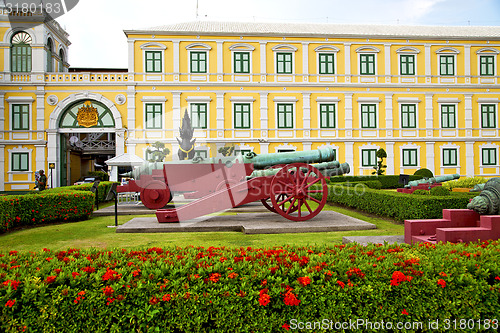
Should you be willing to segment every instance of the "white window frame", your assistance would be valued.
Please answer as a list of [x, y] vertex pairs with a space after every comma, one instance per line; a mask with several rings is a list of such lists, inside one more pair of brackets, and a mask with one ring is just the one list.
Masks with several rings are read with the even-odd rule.
[[[147, 75], [160, 75], [164, 73], [165, 73], [165, 51], [167, 48], [167, 46], [163, 44], [155, 42], [149, 42], [139, 46], [142, 50], [143, 60], [143, 72]], [[146, 57], [146, 51], [162, 52], [161, 53], [161, 60], [162, 68], [161, 72], [147, 72]]]
[[[417, 131], [420, 128], [419, 123], [419, 103], [422, 101], [417, 97], [401, 97], [397, 99], [398, 104], [399, 120], [398, 128], [399, 128], [403, 131]], [[414, 128], [403, 128], [402, 125], [402, 107], [403, 103], [405, 105], [411, 104], [415, 105], [416, 127]], [[415, 136], [418, 134], [415, 132], [414, 135]]]
[[[358, 67], [358, 75], [361, 76], [367, 76], [369, 77], [378, 75], [378, 58], [377, 56], [380, 51], [381, 50], [373, 46], [361, 46], [354, 51], [357, 53]], [[361, 63], [360, 59], [362, 54], [365, 55], [370, 54], [374, 55], [374, 73], [372, 74], [361, 74]]]
[[[165, 109], [167, 99], [165, 97], [161, 96], [145, 96], [140, 100], [143, 104], [143, 111], [144, 129], [148, 131], [155, 131], [162, 130], [166, 129], [165, 113], [166, 107]], [[160, 129], [146, 128], [146, 105], [148, 104], [161, 104], [162, 106], [162, 114], [161, 127]]]
[[[440, 151], [440, 168], [443, 169], [460, 169], [460, 146], [449, 142], [439, 147]], [[456, 162], [458, 163], [454, 166], [449, 165], [445, 166], [444, 164], [443, 155], [443, 150], [446, 149], [456, 149], [457, 153]], [[444, 170], [442, 170], [441, 173], [444, 174]]]
[[[286, 44], [280, 44], [273, 47], [272, 50], [274, 54], [273, 56], [274, 62], [273, 71], [275, 75], [282, 76], [287, 76], [294, 75], [296, 72], [295, 59], [295, 54], [298, 50], [298, 48], [292, 45]], [[280, 53], [291, 53], [292, 55], [292, 72], [290, 73], [277, 73], [277, 54]]]
[[211, 103], [212, 99], [208, 96], [189, 96], [185, 98], [188, 105], [188, 113], [191, 118], [191, 105], [194, 104], [203, 104], [203, 103], [207, 104], [207, 127], [205, 128], [195, 128], [195, 133], [198, 132], [203, 131], [208, 133], [207, 131], [211, 130], [210, 123], [210, 115]]
[[[459, 128], [458, 120], [459, 108], [460, 99], [456, 98], [438, 98], [437, 103], [438, 103], [439, 113], [438, 115], [439, 119], [439, 129], [441, 133], [442, 136], [456, 136]], [[456, 126], [453, 128], [443, 128], [442, 125], [442, 105], [454, 105], [455, 107], [455, 117], [454, 121]], [[443, 133], [450, 133], [454, 131], [454, 135], [443, 135]]]
[[[334, 76], [338, 75], [337, 64], [337, 55], [340, 50], [340, 49], [332, 45], [322, 45], [317, 47], [313, 50], [316, 52], [316, 73], [320, 76]], [[324, 74], [320, 73], [320, 64], [319, 59], [321, 54], [333, 54], [334, 68], [334, 73], [332, 74]]]
[[[359, 155], [359, 174], [363, 176], [363, 170], [374, 170], [372, 166], [363, 166], [363, 150], [373, 150], [378, 151], [381, 147], [377, 145], [371, 144], [364, 144], [358, 148]], [[375, 155], [375, 167], [376, 165], [377, 159]]]
[[[317, 103], [317, 110], [318, 128], [321, 130], [337, 130], [339, 127], [339, 121], [338, 117], [339, 113], [339, 109], [338, 104], [340, 100], [336, 97], [317, 97], [316, 101]], [[323, 104], [331, 104], [335, 105], [335, 127], [331, 128], [322, 128], [321, 125], [321, 105]]]
[[[297, 124], [296, 113], [296, 104], [298, 100], [298, 99], [294, 97], [281, 96], [277, 96], [273, 99], [275, 111], [275, 130], [280, 131], [295, 131], [296, 129]], [[292, 127], [288, 128], [279, 128], [278, 125], [278, 104], [292, 104], [293, 109], [292, 112]]]
[[[231, 52], [231, 73], [234, 75], [251, 75], [253, 72], [253, 52], [255, 49], [255, 47], [249, 44], [243, 43], [238, 43], [230, 46], [229, 45], [229, 49]], [[238, 52], [244, 52], [249, 53], [249, 73], [237, 73], [235, 72], [234, 63], [234, 54]]]
[[[413, 77], [418, 75], [418, 66], [417, 68], [418, 60], [418, 55], [420, 52], [420, 50], [414, 47], [406, 46], [398, 49], [396, 52], [398, 55], [398, 75], [402, 76], [403, 77]], [[414, 73], [413, 75], [409, 74], [402, 74], [401, 71], [401, 55], [413, 55], [415, 60], [414, 65]]]
[[[238, 131], [248, 131], [253, 129], [253, 114], [255, 98], [248, 96], [235, 96], [230, 98], [231, 104], [231, 128]], [[250, 127], [248, 128], [236, 128], [234, 125], [235, 121], [234, 116], [234, 105], [237, 104], [250, 104], [250, 120], [249, 118]]]
[[[438, 56], [438, 61], [437, 63], [438, 71], [437, 75], [441, 77], [442, 78], [454, 78], [458, 76], [457, 68], [457, 56], [460, 52], [458, 49], [450, 47], [445, 47], [435, 51]], [[452, 75], [445, 74], [445, 75], [441, 74], [441, 56], [453, 56], [454, 58], [454, 74]]]
[[[30, 185], [33, 181], [34, 174], [33, 167], [33, 149], [25, 148], [20, 145], [16, 147], [8, 150], [8, 173], [7, 171], [8, 176], [8, 180], [5, 184], [11, 184], [12, 189], [30, 189]], [[13, 153], [28, 153], [28, 171], [13, 171], [12, 169]], [[28, 175], [28, 180], [24, 181], [14, 181], [14, 175]]]
[[[186, 46], [186, 50], [188, 51], [188, 70], [190, 75], [207, 75], [211, 73], [210, 68], [210, 52], [212, 48], [208, 45], [204, 43], [193, 43]], [[204, 73], [194, 73], [192, 72], [191, 63], [191, 53], [194, 52], [205, 52], [206, 54], [206, 72]]]
[[[482, 78], [493, 78], [497, 76], [497, 57], [500, 52], [498, 49], [489, 47], [487, 48], [482, 48], [476, 51], [477, 57], [477, 75]], [[481, 56], [493, 56], [494, 60], [493, 67], [493, 75], [491, 76], [481, 75], [481, 64], [480, 60]]]
[[[399, 147], [400, 165], [400, 172], [403, 173], [405, 169], [420, 169], [421, 167], [421, 150], [420, 152], [421, 147], [420, 146], [416, 144], [409, 143]], [[403, 166], [403, 150], [406, 150], [409, 149], [417, 150], [417, 165], [415, 166]]]
[[[9, 104], [9, 130], [17, 133], [18, 132], [24, 132], [31, 131], [33, 128], [33, 116], [32, 109], [34, 100], [35, 101], [33, 97], [27, 96], [11, 96], [6, 99], [6, 100]], [[28, 116], [29, 114], [28, 125], [29, 123], [28, 129], [24, 130], [14, 130], [13, 127], [13, 105], [17, 105], [18, 104], [27, 104], [28, 106]]]

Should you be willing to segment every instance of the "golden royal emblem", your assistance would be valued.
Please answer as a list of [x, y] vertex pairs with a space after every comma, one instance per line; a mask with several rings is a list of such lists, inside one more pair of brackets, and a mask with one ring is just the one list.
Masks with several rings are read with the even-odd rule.
[[78, 109], [77, 118], [78, 123], [80, 126], [89, 127], [96, 126], [98, 123], [98, 113], [97, 108], [93, 107], [91, 102], [90, 101], [86, 101], [83, 106]]

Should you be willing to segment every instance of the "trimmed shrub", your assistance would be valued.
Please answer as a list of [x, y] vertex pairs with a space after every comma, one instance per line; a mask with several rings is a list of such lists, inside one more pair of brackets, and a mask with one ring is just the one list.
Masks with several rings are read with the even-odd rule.
[[443, 186], [436, 186], [430, 189], [430, 195], [437, 196], [445, 196], [450, 195], [450, 190], [447, 189], [442, 187]]
[[424, 178], [429, 178], [434, 177], [433, 172], [426, 168], [422, 168], [416, 171], [415, 171], [414, 175], [419, 175], [423, 177]]
[[109, 181], [109, 177], [108, 173], [107, 173], [103, 171], [90, 171], [89, 173], [88, 171], [88, 176], [100, 177], [101, 181]]
[[429, 195], [429, 191], [428, 190], [419, 189], [415, 190], [412, 194], [419, 195]]
[[470, 199], [477, 195], [476, 193], [454, 193], [451, 195], [441, 197], [422, 195], [413, 195], [389, 191], [383, 191], [366, 188], [355, 190], [357, 188], [347, 187], [340, 185], [329, 186], [329, 192], [328, 201], [362, 210], [366, 212], [395, 219], [399, 221], [403, 221], [407, 219], [431, 219], [442, 218], [442, 209], [465, 209]]
[[[473, 323], [488, 331], [498, 325], [499, 309], [500, 267], [498, 263], [499, 241], [471, 244], [370, 245], [365, 247], [355, 244], [312, 247], [278, 247], [270, 249], [248, 248], [179, 247], [120, 250], [72, 249], [56, 252], [45, 249], [40, 253], [18, 253], [14, 251], [0, 253], [0, 331], [5, 332], [180, 332], [248, 332], [320, 331], [324, 329], [306, 328], [307, 323], [324, 322], [324, 318], [332, 319], [331, 331], [344, 331], [333, 324], [361, 320], [372, 323], [391, 322], [393, 328], [398, 322], [423, 323], [421, 330], [415, 327], [409, 331], [427, 331], [429, 320], [452, 324], [473, 315]], [[373, 331], [362, 325], [356, 331]]]
[[[330, 177], [329, 183], [332, 184], [348, 182], [355, 182], [378, 181], [381, 183], [382, 189], [394, 189], [399, 188], [404, 186], [403, 184], [399, 184], [399, 175], [383, 175], [379, 176], [338, 176]], [[424, 177], [417, 175], [410, 175], [410, 181], [421, 179]]]
[[475, 185], [485, 183], [489, 180], [488, 179], [483, 177], [464, 177], [466, 178], [455, 179], [457, 180], [448, 181], [443, 183], [442, 186], [450, 190], [454, 188], [473, 188]]

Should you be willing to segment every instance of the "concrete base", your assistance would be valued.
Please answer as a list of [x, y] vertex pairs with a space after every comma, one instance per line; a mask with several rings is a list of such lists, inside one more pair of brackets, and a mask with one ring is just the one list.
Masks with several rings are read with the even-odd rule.
[[311, 220], [303, 222], [294, 222], [286, 219], [277, 214], [270, 212], [266, 209], [267, 213], [238, 213], [234, 215], [223, 215], [207, 216], [180, 223], [159, 223], [155, 217], [137, 217], [124, 224], [119, 226], [116, 231], [118, 233], [155, 233], [178, 232], [207, 232], [238, 231], [248, 234], [267, 234], [290, 233], [321, 232], [343, 231], [376, 229], [376, 225], [331, 211], [324, 211]]
[[404, 235], [398, 235], [394, 236], [353, 236], [343, 237], [343, 244], [354, 243], [360, 244], [365, 246], [371, 243], [376, 244], [382, 244], [387, 243], [391, 244], [398, 243], [405, 243], [404, 239]]

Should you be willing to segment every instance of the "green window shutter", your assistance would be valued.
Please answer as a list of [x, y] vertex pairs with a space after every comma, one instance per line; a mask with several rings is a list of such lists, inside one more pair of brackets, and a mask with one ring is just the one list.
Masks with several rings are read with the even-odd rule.
[[494, 74], [494, 70], [495, 66], [494, 65], [494, 61], [495, 57], [493, 56], [480, 56], [480, 75], [483, 76], [493, 76]]
[[401, 55], [400, 58], [400, 74], [403, 75], [415, 75], [415, 56], [413, 55]]
[[292, 74], [292, 53], [277, 53], [276, 55], [277, 69], [277, 74]]
[[31, 46], [24, 44], [17, 44], [12, 46], [11, 51], [11, 72], [31, 72], [32, 57], [31, 56]]
[[417, 166], [417, 149], [404, 149], [402, 150], [403, 160], [403, 166]]
[[365, 167], [371, 167], [376, 166], [376, 149], [363, 149], [362, 152], [362, 166]]
[[12, 153], [11, 158], [12, 156], [12, 171], [29, 171], [29, 153]]
[[155, 73], [162, 72], [162, 52], [160, 51], [147, 51], [145, 52], [146, 60], [146, 72], [153, 72]]
[[159, 104], [146, 104], [146, 129], [159, 129], [163, 128], [162, 123], [162, 104], [157, 103]]
[[293, 104], [278, 104], [277, 107], [277, 117], [278, 115], [277, 123], [277, 127], [280, 128], [293, 128]]
[[443, 166], [456, 166], [458, 165], [457, 160], [457, 149], [453, 148], [450, 149], [446, 148], [444, 149], [443, 150]]
[[195, 150], [195, 155], [196, 157], [200, 157], [204, 159], [208, 158], [207, 157], [207, 151], [205, 150]]
[[361, 106], [361, 127], [364, 128], [376, 128], [376, 105], [374, 104], [364, 104], [362, 105]]
[[249, 73], [250, 71], [250, 56], [249, 52], [235, 52], [234, 55], [234, 72], [237, 73]]
[[250, 128], [250, 104], [234, 104], [234, 128], [245, 129]]
[[414, 104], [402, 104], [401, 107], [401, 127], [404, 128], [416, 128], [416, 105]]
[[190, 53], [190, 63], [191, 73], [207, 73], [207, 54], [205, 51], [201, 52], [196, 52], [194, 51]]
[[455, 106], [456, 105], [442, 105], [441, 108], [441, 127], [444, 128], [456, 128]]
[[12, 106], [12, 129], [15, 130], [29, 130], [29, 105], [25, 104], [16, 104]]
[[323, 128], [335, 128], [336, 126], [335, 104], [321, 104], [320, 107], [320, 127]]
[[334, 54], [319, 54], [319, 74], [335, 74], [334, 69]]
[[207, 104], [205, 103], [194, 103], [192, 104], [191, 105], [191, 118], [192, 126], [193, 128], [206, 129], [207, 127]]
[[445, 75], [450, 76], [455, 75], [454, 71], [455, 71], [454, 65], [455, 61], [455, 56], [451, 55], [444, 55], [440, 56], [440, 75]]
[[496, 128], [496, 105], [492, 104], [493, 105], [481, 105], [481, 127], [484, 128]]
[[375, 75], [375, 55], [373, 54], [361, 54], [360, 57], [360, 74], [363, 75]]
[[486, 166], [493, 166], [497, 164], [497, 149], [495, 148], [483, 148], [482, 151], [482, 164]]

